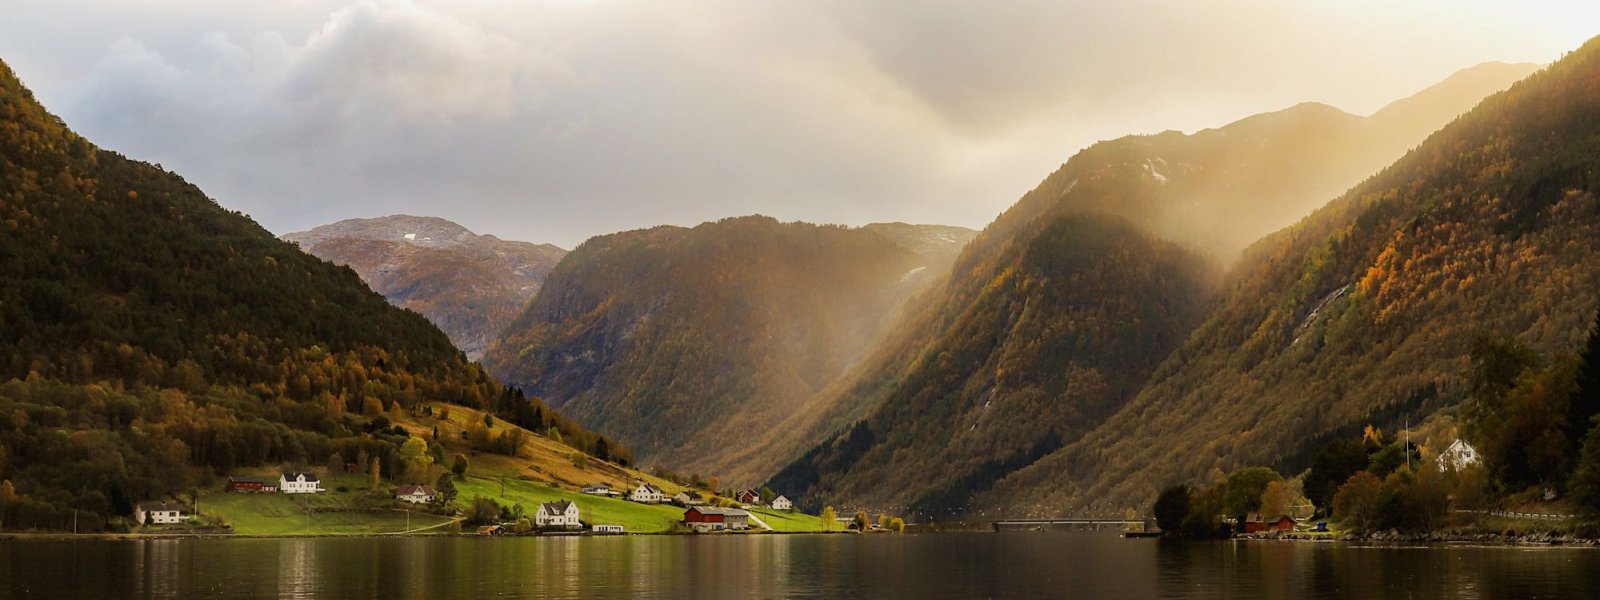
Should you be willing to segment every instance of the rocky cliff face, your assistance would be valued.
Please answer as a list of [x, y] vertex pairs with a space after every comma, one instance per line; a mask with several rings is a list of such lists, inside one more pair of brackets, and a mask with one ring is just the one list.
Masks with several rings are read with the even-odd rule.
[[504, 240], [488, 235], [478, 235], [457, 224], [440, 218], [397, 215], [372, 219], [352, 219], [282, 236], [315, 256], [351, 267], [373, 288], [396, 305], [419, 312], [443, 330], [470, 359], [479, 359], [490, 343], [542, 286], [545, 278], [567, 252], [553, 245]]

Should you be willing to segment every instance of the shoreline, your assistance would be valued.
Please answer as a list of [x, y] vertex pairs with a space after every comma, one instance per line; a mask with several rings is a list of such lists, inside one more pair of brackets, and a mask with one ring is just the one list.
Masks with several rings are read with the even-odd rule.
[[1452, 530], [1424, 533], [1403, 533], [1395, 531], [1386, 531], [1358, 534], [1318, 535], [1298, 532], [1292, 533], [1273, 532], [1237, 535], [1230, 539], [1253, 541], [1331, 542], [1374, 545], [1393, 544], [1483, 545], [1515, 547], [1600, 547], [1600, 539], [1541, 532], [1516, 533], [1474, 532]]

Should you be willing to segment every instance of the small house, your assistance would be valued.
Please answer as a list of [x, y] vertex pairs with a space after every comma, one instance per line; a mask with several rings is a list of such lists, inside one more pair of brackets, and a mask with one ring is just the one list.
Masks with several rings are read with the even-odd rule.
[[1240, 524], [1240, 530], [1244, 533], [1259, 533], [1265, 529], [1265, 525], [1258, 513], [1248, 513], [1243, 523]]
[[257, 477], [238, 477], [230, 476], [227, 481], [226, 491], [231, 492], [256, 493], [275, 493], [277, 490], [277, 482]]
[[535, 516], [535, 525], [540, 528], [563, 529], [581, 529], [580, 512], [576, 504], [567, 500], [560, 500], [541, 504]]
[[679, 506], [685, 507], [707, 503], [704, 497], [696, 491], [690, 490], [686, 490], [673, 496], [673, 502]]
[[581, 490], [582, 494], [616, 498], [625, 495], [622, 491], [612, 489], [609, 485], [602, 483], [597, 484], [592, 484], [584, 486]]
[[630, 493], [628, 499], [634, 502], [649, 504], [659, 504], [665, 502], [667, 498], [663, 490], [651, 484], [642, 482]]
[[504, 532], [504, 528], [500, 525], [487, 525], [478, 527], [476, 534], [480, 535], [495, 536], [502, 535]]
[[793, 503], [783, 495], [779, 495], [770, 503], [770, 507], [776, 510], [788, 511], [793, 510]]
[[1294, 531], [1297, 523], [1292, 517], [1286, 515], [1278, 518], [1278, 519], [1266, 524], [1266, 530], [1274, 532], [1290, 532]]
[[1464, 440], [1457, 439], [1443, 452], [1438, 455], [1437, 459], [1439, 468], [1459, 471], [1471, 465], [1479, 462], [1479, 455], [1475, 448]]
[[593, 531], [598, 534], [624, 534], [625, 530], [624, 526], [616, 524], [598, 524], [593, 527]]
[[734, 497], [736, 502], [746, 505], [753, 505], [760, 503], [760, 496], [759, 492], [753, 489], [747, 489], [736, 492]]
[[706, 506], [690, 506], [686, 511], [682, 522], [692, 530], [701, 533], [726, 530], [745, 530], [749, 528], [749, 513], [741, 509]]
[[187, 510], [181, 504], [164, 502], [141, 502], [136, 505], [134, 514], [136, 522], [140, 524], [174, 524], [181, 523], [187, 519]]
[[423, 504], [431, 502], [436, 498], [436, 493], [429, 485], [406, 485], [400, 487], [396, 493], [395, 498], [402, 501], [414, 504]]
[[319, 477], [313, 473], [294, 472], [282, 474], [278, 483], [278, 490], [285, 494], [308, 493], [319, 493], [325, 491], [321, 486]]

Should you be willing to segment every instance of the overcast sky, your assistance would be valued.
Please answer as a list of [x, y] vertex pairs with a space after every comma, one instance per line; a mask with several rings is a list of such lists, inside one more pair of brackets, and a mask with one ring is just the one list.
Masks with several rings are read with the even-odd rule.
[[485, 0], [340, 2], [319, 0], [10, 0], [0, 27], [0, 53], [51, 110], [96, 143], [180, 173], [229, 208], [244, 211], [278, 234], [346, 218], [403, 213], [446, 217], [483, 233], [571, 247], [592, 235], [665, 223], [686, 224], [757, 212], [785, 219], [854, 224], [896, 220], [982, 227], [1078, 149], [1123, 134], [1206, 128], [1304, 101], [1321, 101], [1363, 115], [1481, 61], [1551, 62], [1600, 32], [1600, 2], [1464, 0], [1121, 0], [1100, 2], [968, 0]]

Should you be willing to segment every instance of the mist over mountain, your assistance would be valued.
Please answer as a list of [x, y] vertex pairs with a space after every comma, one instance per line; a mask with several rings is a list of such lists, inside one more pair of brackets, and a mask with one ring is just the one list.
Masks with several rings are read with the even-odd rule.
[[1600, 293], [1600, 139], [1600, 42], [1599, 38], [1451, 123], [1401, 160], [1300, 223], [1253, 245], [1230, 278], [1227, 297], [1125, 409], [1074, 443], [1001, 481], [982, 501], [1041, 511], [1104, 509], [1148, 502], [1156, 486], [1248, 464], [1269, 464], [1291, 471], [1304, 467], [1311, 448], [1335, 435], [1353, 435], [1368, 422], [1391, 428], [1404, 416], [1418, 418], [1462, 403], [1470, 343], [1480, 333], [1517, 340], [1544, 353], [1575, 351], [1586, 337]]
[[470, 359], [476, 360], [539, 289], [545, 278], [567, 251], [552, 245], [503, 240], [489, 235], [478, 235], [459, 225], [440, 218], [397, 215], [371, 219], [352, 219], [282, 236], [313, 255], [353, 268], [367, 284], [398, 306], [417, 311], [441, 328]]
[[490, 372], [635, 448], [640, 462], [660, 464], [678, 470], [751, 483], [783, 461], [767, 445], [776, 427], [858, 360], [889, 325], [905, 300], [941, 274], [973, 231], [947, 227], [888, 224], [855, 228], [779, 222], [768, 217], [743, 217], [688, 227], [660, 227], [596, 237], [579, 246], [556, 267], [540, 292], [489, 351], [484, 362]]
[[[1165, 374], [1165, 361], [1215, 307], [1211, 290], [1232, 290], [1233, 283], [1212, 284], [1219, 267], [1232, 264], [1246, 245], [1301, 218], [1387, 164], [1485, 96], [1535, 69], [1532, 65], [1487, 64], [1460, 72], [1448, 80], [1364, 119], [1321, 104], [1304, 104], [1187, 135], [1175, 132], [1106, 141], [1081, 151], [1003, 214], [961, 253], [947, 281], [868, 358], [810, 412], [851, 415], [855, 423], [775, 474], [770, 485], [807, 501], [908, 508], [912, 513], [944, 518], [977, 509], [978, 498], [1003, 505], [1010, 500], [981, 495], [998, 481], [1104, 427], [1102, 422], [1140, 394], [1149, 377]], [[1039, 273], [1040, 253], [1105, 253], [1087, 270], [1126, 263], [1162, 266], [1138, 277], [1087, 279], [1077, 272]], [[1060, 308], [1051, 284], [1065, 278], [1123, 309], [1156, 316], [1135, 320], [1111, 310], [1095, 319]], [[1147, 240], [1107, 247], [1041, 243], [1065, 230], [1089, 243], [1122, 228], [1124, 238]], [[1176, 258], [1165, 243], [1208, 258]], [[1069, 226], [1080, 214], [1116, 217]], [[1161, 442], [1145, 438], [1147, 452], [1161, 453]], [[1031, 485], [1051, 486], [1052, 478], [1038, 477]], [[1113, 363], [1101, 362], [1105, 356], [1129, 357]]]

